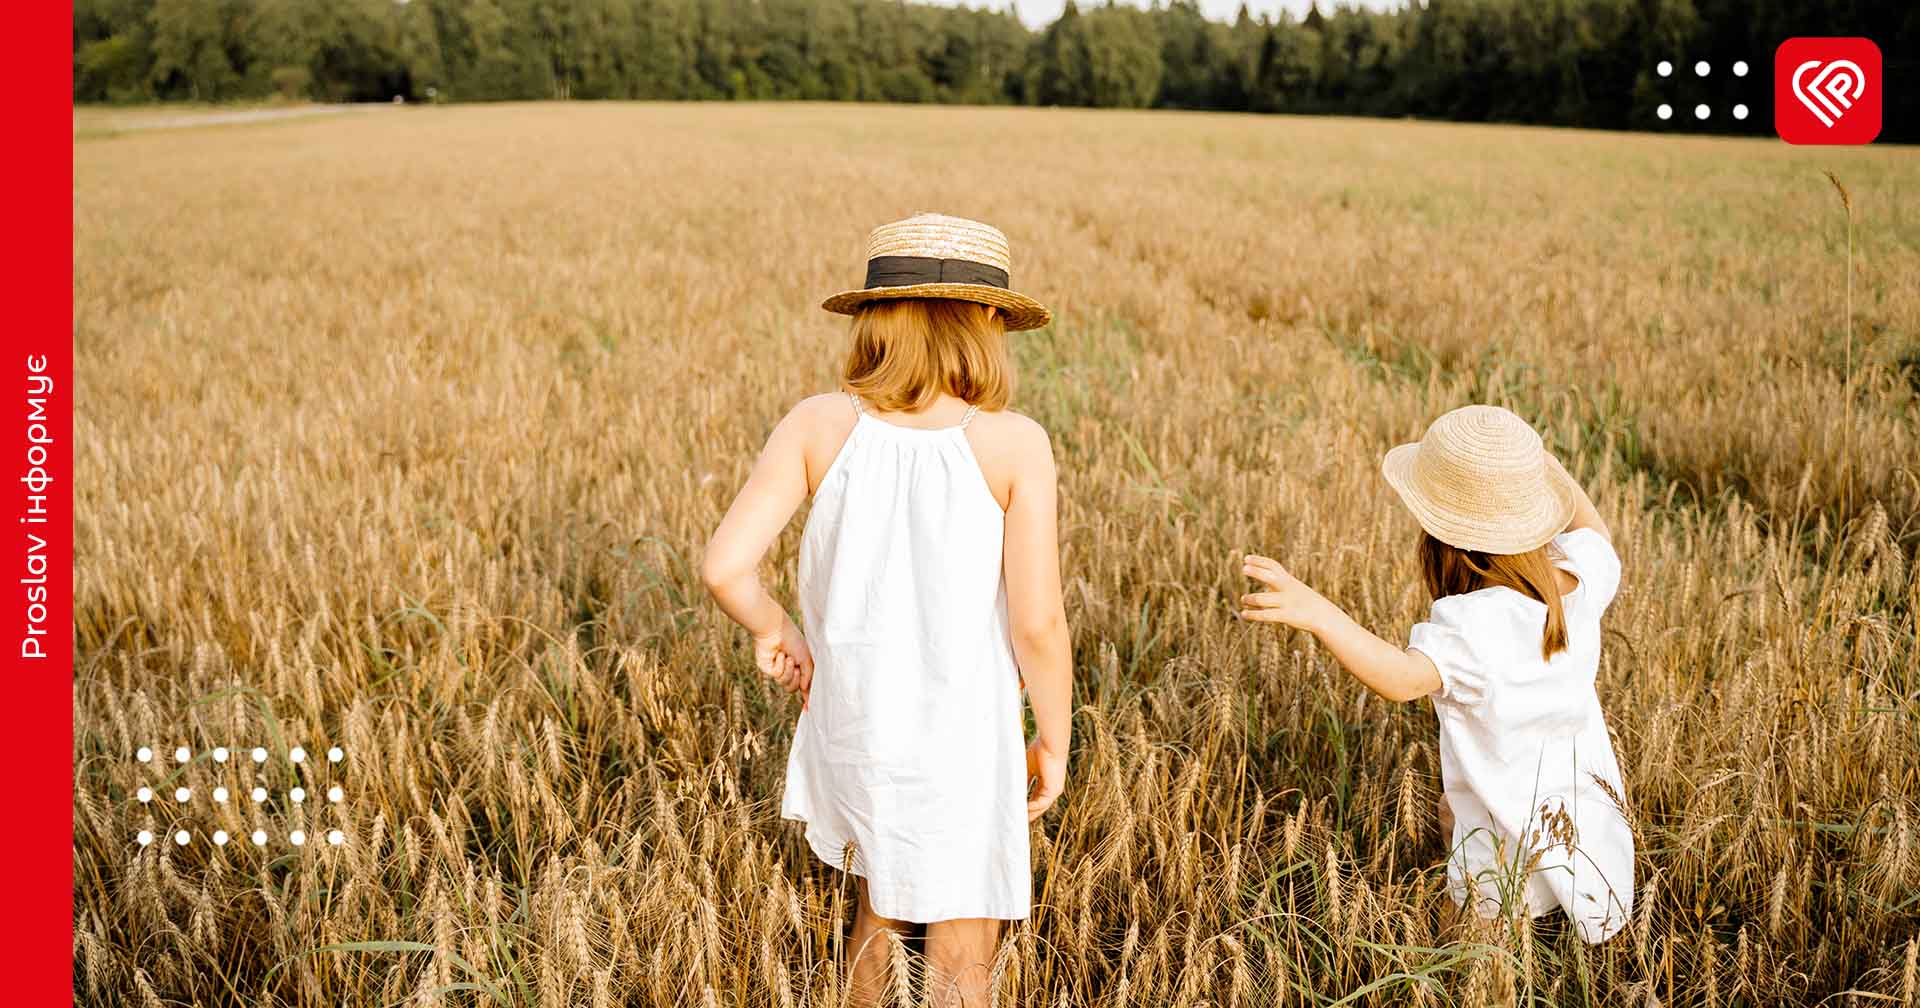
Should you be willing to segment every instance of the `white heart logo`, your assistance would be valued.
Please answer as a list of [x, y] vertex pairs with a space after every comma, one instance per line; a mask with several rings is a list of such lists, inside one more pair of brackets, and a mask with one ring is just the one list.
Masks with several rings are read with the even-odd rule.
[[[1832, 127], [1864, 92], [1866, 76], [1857, 64], [1849, 60], [1840, 59], [1824, 63], [1820, 60], [1807, 60], [1796, 69], [1791, 79], [1791, 87], [1796, 98], [1804, 105], [1827, 127]], [[1814, 68], [1820, 68], [1810, 81], [1803, 84], [1803, 78]]]

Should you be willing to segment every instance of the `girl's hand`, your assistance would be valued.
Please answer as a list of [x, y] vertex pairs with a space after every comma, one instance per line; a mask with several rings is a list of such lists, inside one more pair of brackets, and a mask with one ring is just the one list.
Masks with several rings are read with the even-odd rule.
[[761, 673], [789, 692], [808, 693], [813, 673], [813, 660], [803, 634], [790, 618], [783, 615], [781, 628], [777, 632], [763, 636], [755, 634], [754, 643], [756, 665]]
[[1242, 595], [1239, 618], [1251, 622], [1281, 623], [1312, 632], [1331, 605], [1323, 596], [1296, 578], [1275, 560], [1255, 554], [1246, 554], [1243, 559], [1243, 574], [1264, 584], [1268, 590]]
[[1027, 806], [1029, 821], [1036, 820], [1049, 810], [1063, 792], [1067, 768], [1067, 754], [1050, 751], [1039, 739], [1035, 739], [1026, 750], [1027, 768], [1030, 790]]

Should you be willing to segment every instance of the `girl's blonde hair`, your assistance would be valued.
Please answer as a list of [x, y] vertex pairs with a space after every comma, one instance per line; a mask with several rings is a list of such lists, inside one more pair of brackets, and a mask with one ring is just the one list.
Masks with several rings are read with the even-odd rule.
[[898, 298], [873, 301], [857, 309], [851, 325], [852, 345], [845, 366], [843, 387], [881, 411], [912, 412], [924, 408], [944, 392], [989, 412], [1005, 408], [1012, 390], [1013, 373], [1006, 345], [1004, 320], [995, 308], [974, 302], [951, 299]]
[[1567, 631], [1555, 569], [1544, 545], [1522, 554], [1492, 554], [1453, 547], [1423, 532], [1419, 550], [1423, 580], [1433, 600], [1495, 586], [1507, 587], [1544, 604], [1547, 610], [1542, 642], [1542, 655], [1545, 660], [1567, 647]]

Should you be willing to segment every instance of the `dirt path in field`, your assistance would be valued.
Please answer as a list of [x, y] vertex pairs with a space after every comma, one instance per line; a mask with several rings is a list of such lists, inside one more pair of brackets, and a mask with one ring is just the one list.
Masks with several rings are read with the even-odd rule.
[[312, 105], [287, 108], [266, 108], [211, 112], [198, 112], [127, 119], [103, 124], [106, 128], [117, 132], [185, 128], [216, 125], [227, 125], [324, 115], [338, 114], [348, 109], [347, 105]]

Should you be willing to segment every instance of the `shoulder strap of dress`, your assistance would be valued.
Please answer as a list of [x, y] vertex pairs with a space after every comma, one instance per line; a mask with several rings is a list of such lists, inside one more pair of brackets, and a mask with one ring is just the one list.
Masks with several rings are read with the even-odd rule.
[[957, 426], [961, 429], [965, 429], [979, 412], [979, 406], [971, 404], [963, 417]]
[[851, 403], [857, 414], [864, 414], [865, 411], [861, 399], [856, 393], [848, 392], [847, 395]]

